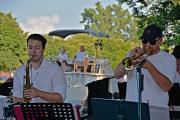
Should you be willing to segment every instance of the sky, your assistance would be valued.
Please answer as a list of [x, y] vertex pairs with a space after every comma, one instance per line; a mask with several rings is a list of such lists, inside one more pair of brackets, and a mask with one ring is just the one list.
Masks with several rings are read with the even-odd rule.
[[93, 8], [95, 7], [95, 3], [99, 1], [101, 2], [103, 6], [106, 6], [111, 4], [115, 4], [118, 2], [115, 0], [0, 0], [0, 11], [6, 13], [11, 12], [13, 16], [17, 19], [17, 21], [22, 29], [26, 32], [33, 33], [37, 32], [38, 33], [43, 33], [41, 34], [47, 33], [53, 30], [62, 29], [82, 29], [84, 28], [82, 24], [79, 23], [82, 19], [82, 18], [80, 14], [83, 12], [84, 8]]

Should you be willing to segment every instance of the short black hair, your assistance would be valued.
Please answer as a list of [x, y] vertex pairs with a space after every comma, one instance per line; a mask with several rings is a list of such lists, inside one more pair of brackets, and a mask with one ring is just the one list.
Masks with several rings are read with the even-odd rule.
[[172, 54], [174, 55], [176, 59], [180, 59], [180, 44], [178, 45], [176, 45], [173, 50]]
[[27, 39], [27, 45], [30, 39], [37, 40], [42, 42], [42, 46], [44, 50], [47, 40], [40, 34], [35, 33], [30, 35], [29, 35]]

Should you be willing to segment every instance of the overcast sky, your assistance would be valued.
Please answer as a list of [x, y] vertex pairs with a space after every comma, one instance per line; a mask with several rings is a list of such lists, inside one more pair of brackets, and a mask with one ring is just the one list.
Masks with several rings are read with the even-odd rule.
[[[17, 21], [20, 25], [24, 31], [32, 33], [36, 32], [41, 33], [47, 33], [50, 31], [57, 29], [67, 29], [71, 28], [76, 29], [82, 29], [83, 25], [79, 23], [82, 19], [81, 15], [80, 15], [83, 11], [84, 8], [90, 8], [95, 7], [95, 3], [99, 0], [0, 0], [0, 11], [7, 13], [8, 12], [12, 12], [13, 16], [18, 19], [17, 20]], [[117, 0], [100, 0], [104, 7], [110, 4], [117, 4]]]

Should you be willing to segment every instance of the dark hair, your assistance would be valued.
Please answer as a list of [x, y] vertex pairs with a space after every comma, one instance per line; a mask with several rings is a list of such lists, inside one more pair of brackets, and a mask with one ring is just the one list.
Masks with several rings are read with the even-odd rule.
[[41, 34], [34, 33], [34, 34], [29, 35], [27, 39], [27, 45], [30, 39], [35, 40], [41, 41], [43, 49], [44, 49], [47, 41]]
[[176, 45], [173, 50], [172, 54], [177, 58], [175, 59], [180, 59], [180, 45]]

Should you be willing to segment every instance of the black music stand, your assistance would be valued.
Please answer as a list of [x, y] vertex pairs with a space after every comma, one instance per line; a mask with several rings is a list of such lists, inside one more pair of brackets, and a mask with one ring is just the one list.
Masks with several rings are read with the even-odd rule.
[[[109, 99], [94, 98], [92, 99], [91, 100], [92, 104], [93, 116], [93, 120], [139, 120], [138, 111], [138, 103], [136, 102], [125, 101]], [[141, 103], [142, 105], [142, 120], [150, 120], [149, 106], [148, 103]]]
[[10, 96], [11, 91], [13, 86], [13, 82], [5, 82], [1, 84], [0, 85], [0, 95], [6, 96]]
[[88, 95], [87, 99], [88, 105], [88, 118], [90, 119], [93, 115], [91, 104], [91, 99], [94, 98], [103, 98], [108, 99], [112, 97], [111, 95], [110, 97], [109, 86], [109, 80], [113, 78], [113, 77], [109, 78], [105, 78], [101, 80], [94, 81], [90, 83], [89, 82], [86, 86], [88, 87]]
[[22, 103], [21, 105], [20, 103], [21, 111], [22, 111], [24, 120], [75, 120], [75, 115], [74, 113], [72, 104], [68, 103]]

